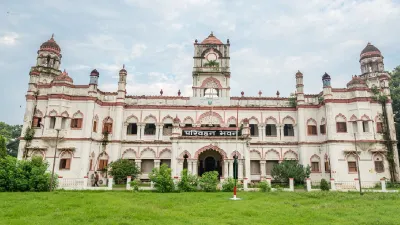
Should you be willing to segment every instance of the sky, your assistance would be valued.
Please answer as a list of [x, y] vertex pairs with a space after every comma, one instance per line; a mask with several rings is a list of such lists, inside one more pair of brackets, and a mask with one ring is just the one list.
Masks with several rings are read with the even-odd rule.
[[194, 49], [193, 44], [195, 39], [202, 41], [213, 31], [214, 35], [223, 42], [230, 39], [231, 67], [231, 96], [240, 96], [240, 92], [244, 90], [246, 96], [257, 96], [260, 89], [264, 96], [274, 96], [278, 89], [282, 97], [288, 96], [295, 91], [295, 74], [299, 69], [304, 75], [304, 88], [306, 94], [316, 94], [322, 90], [321, 76], [326, 72], [331, 75], [333, 88], [344, 88], [353, 75], [360, 74], [359, 54], [369, 41], [380, 49], [384, 56], [385, 69], [390, 71], [400, 64], [400, 0], [279, 0], [112, 0], [67, 0], [37, 0], [33, 1], [11, 0], [1, 0], [0, 5], [0, 79], [1, 101], [0, 120], [10, 124], [22, 124], [25, 107], [25, 96], [28, 85], [30, 67], [35, 65], [38, 50], [41, 44], [49, 39], [54, 32], [55, 41], [60, 45], [62, 53], [61, 70], [65, 69], [74, 80], [74, 84], [88, 84], [90, 71], [95, 68], [100, 72], [99, 86], [102, 91], [117, 91], [118, 73], [124, 63], [128, 73], [127, 91], [129, 95], [159, 95], [161, 88], [167, 96], [176, 95], [179, 89], [184, 96], [191, 96], [193, 57]]

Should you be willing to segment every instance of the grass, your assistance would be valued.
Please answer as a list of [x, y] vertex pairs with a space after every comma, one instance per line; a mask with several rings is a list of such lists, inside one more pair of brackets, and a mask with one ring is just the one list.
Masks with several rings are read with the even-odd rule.
[[239, 224], [399, 224], [400, 218], [399, 208], [400, 202], [400, 193], [367, 193], [362, 196], [356, 193], [314, 192], [310, 193], [304, 192], [274, 192], [270, 193], [250, 192], [239, 192], [237, 196], [243, 199], [239, 201], [228, 200], [233, 194], [224, 192], [208, 193], [201, 192], [191, 193], [170, 193], [166, 194], [146, 192], [108, 191], [59, 191], [51, 193], [0, 193], [0, 224], [112, 224], [124, 225], [129, 224]]

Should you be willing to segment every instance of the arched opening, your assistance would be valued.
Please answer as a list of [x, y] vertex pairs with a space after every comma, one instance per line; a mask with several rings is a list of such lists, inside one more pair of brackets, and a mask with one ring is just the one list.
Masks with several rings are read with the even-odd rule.
[[188, 161], [187, 158], [188, 160], [188, 156], [186, 153], [184, 156], [183, 169], [188, 169]]
[[219, 152], [210, 149], [203, 152], [199, 155], [198, 160], [198, 174], [200, 177], [203, 173], [212, 171], [216, 171], [219, 173], [219, 177], [221, 177], [222, 173], [223, 158]]
[[218, 98], [219, 96], [219, 90], [215, 88], [207, 88], [205, 89], [204, 90], [204, 97], [213, 99], [214, 98]]

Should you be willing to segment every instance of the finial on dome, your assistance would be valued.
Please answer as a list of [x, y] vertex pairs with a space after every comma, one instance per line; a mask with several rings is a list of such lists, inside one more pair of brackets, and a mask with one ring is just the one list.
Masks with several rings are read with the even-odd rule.
[[228, 38], [227, 40], [227, 44], [230, 44], [230, 40]]
[[63, 73], [66, 73], [66, 69], [65, 70], [64, 68]]
[[123, 69], [125, 69], [125, 64], [123, 64]]
[[163, 94], [163, 90], [161, 88], [160, 93], [161, 97]]
[[52, 33], [51, 39], [55, 38], [54, 37], [54, 33]]
[[214, 36], [213, 33], [213, 32], [212, 30], [209, 36], [210, 37]]
[[241, 91], [241, 95], [243, 98], [244, 94], [244, 91]]
[[260, 98], [262, 94], [262, 91], [260, 89], [258, 93], [259, 95]]
[[178, 91], [178, 96], [182, 95], [181, 94], [180, 88]]
[[279, 99], [280, 94], [279, 90], [277, 90], [276, 94]]

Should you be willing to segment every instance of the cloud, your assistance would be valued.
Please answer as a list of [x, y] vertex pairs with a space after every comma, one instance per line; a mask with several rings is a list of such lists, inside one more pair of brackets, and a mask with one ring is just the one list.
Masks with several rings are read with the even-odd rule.
[[19, 37], [19, 35], [17, 33], [13, 32], [9, 32], [1, 36], [0, 37], [0, 45], [3, 45], [12, 46], [16, 44]]
[[132, 46], [131, 57], [131, 59], [134, 59], [141, 56], [146, 49], [147, 48], [145, 44], [134, 44], [136, 45]]

